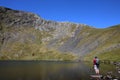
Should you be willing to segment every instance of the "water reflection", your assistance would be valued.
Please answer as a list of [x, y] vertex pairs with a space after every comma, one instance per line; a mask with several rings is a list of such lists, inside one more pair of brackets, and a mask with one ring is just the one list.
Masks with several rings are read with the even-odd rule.
[[89, 76], [89, 68], [83, 63], [67, 62], [53, 62], [37, 61], [0, 61], [0, 80], [88, 80]]

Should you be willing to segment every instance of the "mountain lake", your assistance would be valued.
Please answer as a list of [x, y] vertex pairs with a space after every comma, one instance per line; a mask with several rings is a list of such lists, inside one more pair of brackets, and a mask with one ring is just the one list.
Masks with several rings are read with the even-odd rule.
[[[95, 73], [92, 66], [92, 61], [90, 62], [76, 62], [64, 61], [66, 62], [62, 61], [11, 61], [7, 60], [9, 61], [0, 61], [0, 80], [91, 80], [90, 77], [90, 75], [95, 74]], [[100, 68], [100, 74], [105, 75], [107, 72], [112, 71], [115, 75], [119, 75], [116, 72], [115, 66], [112, 64], [105, 64], [101, 63]]]

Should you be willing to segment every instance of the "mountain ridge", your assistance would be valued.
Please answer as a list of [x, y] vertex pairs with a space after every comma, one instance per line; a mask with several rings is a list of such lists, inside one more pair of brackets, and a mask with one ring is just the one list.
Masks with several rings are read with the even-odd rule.
[[[66, 54], [70, 57], [69, 59], [74, 57], [75, 58], [74, 56], [81, 57], [85, 56], [86, 58], [87, 60], [89, 55], [90, 59], [96, 55], [103, 56], [101, 55], [107, 52], [112, 53], [109, 51], [112, 51], [116, 49], [119, 51], [120, 49], [120, 38], [118, 37], [120, 34], [120, 25], [113, 26], [108, 28], [102, 29], [95, 28], [84, 24], [78, 24], [66, 22], [59, 22], [42, 19], [42, 18], [35, 14], [27, 12], [14, 10], [8, 8], [2, 7], [0, 7], [0, 43], [1, 41], [0, 48], [0, 53], [1, 53], [0, 57], [4, 57], [5, 59], [36, 59], [36, 58], [41, 60], [42, 59], [54, 59], [60, 58], [61, 60], [63, 56], [64, 55], [64, 59], [66, 59], [65, 55], [64, 54], [68, 53]], [[42, 53], [47, 54], [45, 53], [49, 54], [49, 56], [40, 56], [44, 54]], [[57, 52], [59, 55], [63, 54], [63, 55], [58, 57]], [[119, 60], [117, 57], [116, 59], [112, 59], [115, 60]], [[50, 54], [51, 55], [53, 54], [54, 52], [53, 58]], [[40, 50], [45, 49], [44, 50], [44, 52]], [[119, 55], [119, 53], [116, 53], [116, 55]], [[10, 58], [6, 58], [5, 56], [9, 57]], [[26, 48], [21, 48], [23, 46]], [[35, 52], [33, 49], [36, 49]], [[41, 46], [45, 46], [44, 48]], [[105, 59], [109, 59], [111, 58], [107, 58]], [[28, 51], [26, 50], [27, 48], [28, 50]], [[37, 52], [38, 49], [38, 54]], [[55, 57], [56, 56], [57, 54], [57, 57]], [[31, 43], [31, 47], [30, 45]]]

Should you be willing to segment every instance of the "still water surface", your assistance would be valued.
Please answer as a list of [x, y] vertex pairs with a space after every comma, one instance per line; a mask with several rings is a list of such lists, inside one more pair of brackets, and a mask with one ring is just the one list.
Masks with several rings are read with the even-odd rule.
[[59, 62], [43, 61], [0, 61], [0, 80], [89, 80], [90, 78], [90, 74], [94, 74], [94, 72], [91, 68], [91, 67], [82, 62]]

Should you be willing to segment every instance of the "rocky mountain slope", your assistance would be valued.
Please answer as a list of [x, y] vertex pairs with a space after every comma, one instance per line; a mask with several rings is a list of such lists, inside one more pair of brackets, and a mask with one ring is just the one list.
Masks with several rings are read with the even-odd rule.
[[[0, 7], [0, 58], [3, 59], [33, 59], [52, 60], [63, 60], [80, 59], [84, 57], [88, 60], [97, 55], [102, 59], [111, 59], [112, 56], [112, 60], [120, 60], [118, 57], [120, 55], [119, 50], [120, 52], [120, 37], [119, 39], [120, 31], [120, 25], [113, 26], [105, 29], [97, 29], [84, 24], [79, 24], [67, 22], [58, 22], [45, 20], [38, 16], [38, 15], [28, 12], [13, 10], [8, 8], [2, 7]], [[110, 55], [109, 57], [105, 57], [102, 55]]]

